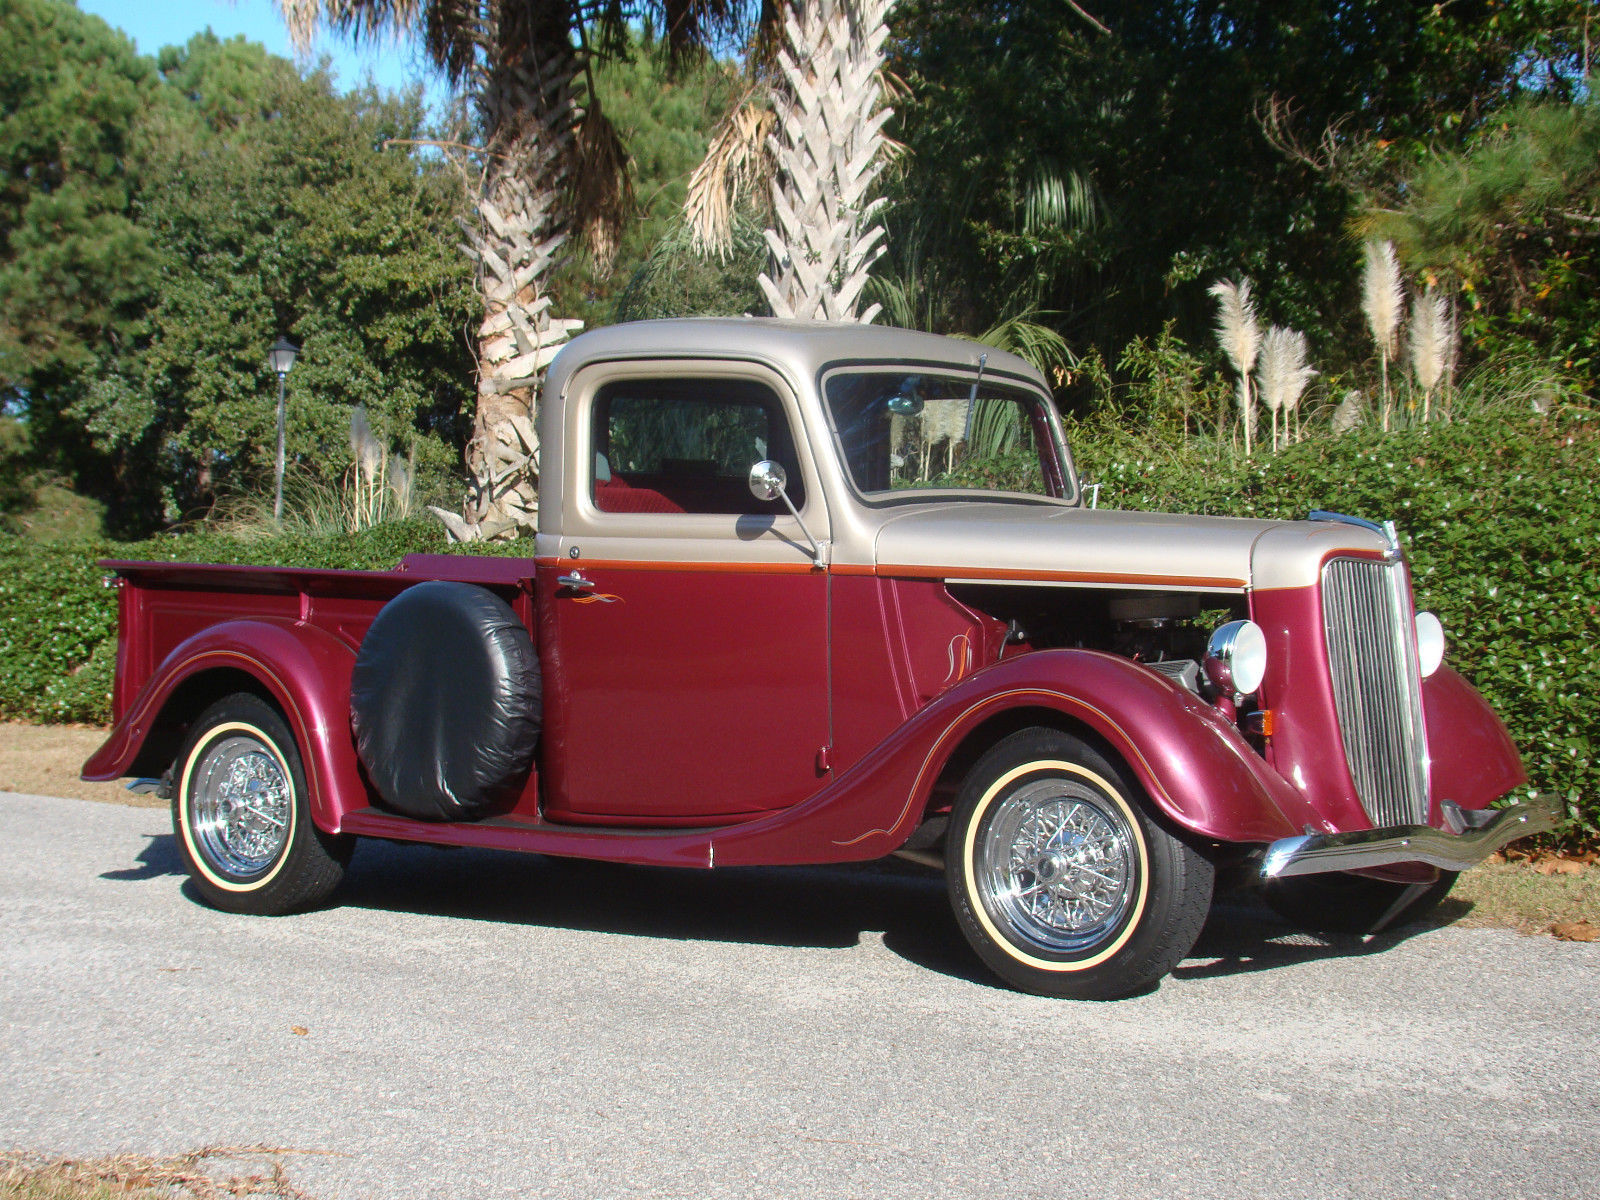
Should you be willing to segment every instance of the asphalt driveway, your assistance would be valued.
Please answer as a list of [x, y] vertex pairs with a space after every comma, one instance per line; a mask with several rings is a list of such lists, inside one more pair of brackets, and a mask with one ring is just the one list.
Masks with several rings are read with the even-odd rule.
[[334, 908], [278, 920], [222, 915], [191, 898], [163, 812], [0, 793], [0, 1145], [85, 1154], [263, 1143], [317, 1153], [285, 1159], [293, 1180], [320, 1199], [434, 1197], [1228, 1197], [1595, 1197], [1600, 1177], [1600, 946], [1454, 928], [1336, 944], [1291, 933], [1248, 904], [1219, 909], [1194, 955], [1154, 994], [1096, 1006], [1020, 996], [993, 986], [961, 942], [936, 879], [884, 868], [670, 872], [468, 851], [363, 844]]

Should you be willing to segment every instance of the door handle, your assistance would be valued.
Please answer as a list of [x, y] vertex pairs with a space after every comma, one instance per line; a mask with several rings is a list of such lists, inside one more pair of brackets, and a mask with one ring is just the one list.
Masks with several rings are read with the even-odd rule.
[[557, 582], [560, 587], [577, 591], [585, 591], [592, 590], [595, 585], [593, 581], [575, 571], [571, 573], [559, 576]]

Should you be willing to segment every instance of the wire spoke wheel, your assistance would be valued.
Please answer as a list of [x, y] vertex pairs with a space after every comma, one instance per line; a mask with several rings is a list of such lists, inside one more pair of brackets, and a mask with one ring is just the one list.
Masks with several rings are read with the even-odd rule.
[[267, 869], [284, 849], [291, 818], [292, 793], [287, 771], [268, 746], [252, 736], [236, 733], [211, 745], [194, 772], [193, 795], [194, 828], [202, 852], [213, 866], [232, 877], [246, 879]]
[[281, 714], [258, 696], [239, 693], [217, 702], [194, 722], [174, 769], [173, 819], [180, 846], [194, 886], [209, 904], [235, 913], [277, 914], [307, 907], [325, 898], [339, 882], [351, 850], [351, 838], [326, 835], [311, 820], [300, 752]]
[[1020, 730], [994, 745], [971, 768], [952, 809], [945, 855], [947, 885], [958, 924], [984, 964], [1012, 986], [1039, 994], [1086, 999], [1114, 999], [1145, 989], [1169, 972], [1194, 945], [1209, 909], [1213, 876], [1211, 863], [1152, 816], [1142, 790], [1123, 765], [1096, 746], [1059, 730], [1038, 727]]
[[986, 908], [1015, 934], [1047, 951], [1072, 953], [1098, 943], [1122, 921], [1134, 899], [1137, 869], [1133, 834], [1125, 818], [1085, 783], [1069, 778], [1045, 778], [1016, 789], [997, 806], [978, 848], [978, 882]]

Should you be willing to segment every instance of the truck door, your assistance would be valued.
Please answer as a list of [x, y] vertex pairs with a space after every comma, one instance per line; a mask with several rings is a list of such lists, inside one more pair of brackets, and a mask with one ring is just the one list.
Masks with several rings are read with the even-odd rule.
[[674, 827], [725, 823], [792, 806], [824, 786], [823, 750], [830, 740], [828, 674], [828, 576], [814, 563], [807, 538], [780, 500], [759, 501], [747, 486], [751, 466], [770, 459], [786, 468], [789, 495], [815, 538], [829, 536], [825, 506], [793, 394], [778, 376], [752, 365], [712, 364], [591, 368], [568, 385], [558, 536], [540, 535], [540, 638], [546, 690], [541, 785], [548, 820]]

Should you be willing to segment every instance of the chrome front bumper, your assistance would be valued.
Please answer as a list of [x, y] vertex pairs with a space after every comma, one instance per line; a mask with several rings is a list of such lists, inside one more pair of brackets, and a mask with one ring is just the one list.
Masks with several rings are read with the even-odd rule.
[[1311, 834], [1281, 839], [1270, 844], [1262, 861], [1261, 876], [1265, 879], [1362, 869], [1402, 863], [1422, 862], [1449, 871], [1467, 870], [1512, 841], [1551, 829], [1564, 817], [1564, 805], [1555, 797], [1540, 795], [1499, 809], [1472, 811], [1447, 803], [1444, 812], [1451, 829], [1436, 829], [1429, 826], [1399, 826], [1339, 834]]

